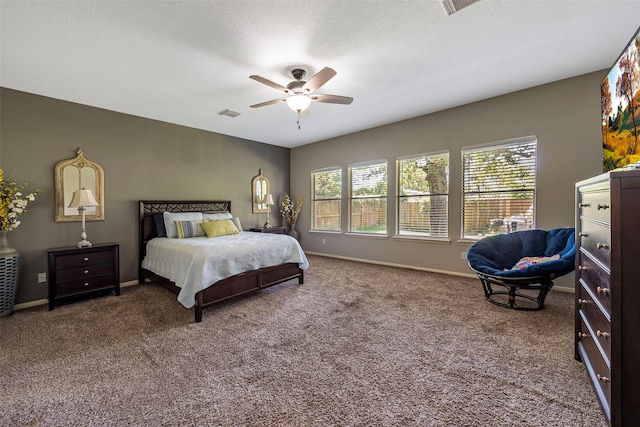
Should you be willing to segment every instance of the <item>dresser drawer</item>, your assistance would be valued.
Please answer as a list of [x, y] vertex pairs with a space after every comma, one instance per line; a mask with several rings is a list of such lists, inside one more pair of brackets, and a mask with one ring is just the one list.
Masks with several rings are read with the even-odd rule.
[[606, 223], [610, 223], [610, 195], [609, 191], [596, 191], [594, 192], [590, 192], [580, 193], [580, 201], [578, 207], [580, 215], [595, 219]]
[[590, 338], [596, 342], [603, 353], [608, 365], [610, 365], [611, 355], [611, 323], [609, 318], [607, 318], [600, 308], [594, 301], [592, 295], [588, 293], [586, 289], [582, 287], [579, 297], [579, 305], [584, 325], [587, 328], [583, 328], [578, 332], [583, 335], [585, 340]]
[[603, 308], [609, 318], [611, 314], [611, 303], [610, 274], [602, 268], [586, 255], [579, 253], [579, 261], [576, 274], [582, 286], [586, 287]]
[[90, 277], [103, 276], [109, 274], [113, 275], [113, 263], [102, 263], [70, 268], [60, 269], [56, 271], [56, 281], [59, 282], [71, 279], [92, 278]]
[[70, 267], [75, 267], [83, 265], [87, 265], [103, 263], [113, 263], [114, 259], [114, 252], [110, 250], [103, 251], [97, 251], [74, 254], [60, 255], [56, 257], [56, 269], [62, 269]]
[[604, 225], [586, 220], [582, 220], [578, 236], [580, 240], [579, 244], [581, 252], [587, 252], [609, 269], [611, 264], [611, 247], [610, 228]]
[[86, 292], [91, 292], [102, 289], [113, 289], [114, 285], [114, 279], [113, 275], [105, 275], [107, 276], [102, 276], [83, 279], [77, 279], [58, 282], [57, 287], [57, 292], [60, 294], [76, 294]]
[[[579, 338], [578, 348], [581, 356], [586, 366], [597, 394], [608, 417], [611, 405], [611, 372], [609, 367], [603, 358], [593, 340], [589, 338]], [[581, 328], [587, 329], [582, 320]]]

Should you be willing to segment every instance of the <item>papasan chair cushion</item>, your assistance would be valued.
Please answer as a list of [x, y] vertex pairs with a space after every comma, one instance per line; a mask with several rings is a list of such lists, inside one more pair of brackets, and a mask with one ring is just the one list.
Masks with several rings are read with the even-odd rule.
[[[483, 283], [486, 298], [493, 303], [511, 308], [530, 309], [537, 310], [542, 308], [546, 294], [553, 285], [552, 279], [569, 273], [575, 269], [575, 228], [566, 227], [547, 230], [528, 230], [491, 236], [482, 239], [472, 245], [467, 252], [467, 258], [470, 268], [476, 272]], [[535, 302], [539, 305], [532, 308], [518, 307], [514, 299], [521, 296]], [[536, 299], [519, 294], [518, 289], [532, 289], [542, 291]], [[509, 303], [501, 303], [494, 300], [494, 295], [507, 294], [511, 297]], [[507, 293], [494, 291], [491, 285], [499, 285], [508, 289]], [[531, 264], [522, 267], [524, 257], [532, 257], [536, 258]]]

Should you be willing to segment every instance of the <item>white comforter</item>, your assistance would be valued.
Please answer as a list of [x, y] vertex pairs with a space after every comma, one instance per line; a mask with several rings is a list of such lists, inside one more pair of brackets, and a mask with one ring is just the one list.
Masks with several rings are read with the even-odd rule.
[[148, 242], [142, 267], [174, 282], [181, 289], [177, 300], [187, 308], [195, 306], [195, 293], [222, 279], [244, 272], [287, 263], [297, 263], [301, 269], [306, 270], [309, 266], [308, 261], [297, 240], [287, 235], [267, 233], [243, 232], [237, 234], [212, 238], [202, 237], [182, 239], [155, 238]]

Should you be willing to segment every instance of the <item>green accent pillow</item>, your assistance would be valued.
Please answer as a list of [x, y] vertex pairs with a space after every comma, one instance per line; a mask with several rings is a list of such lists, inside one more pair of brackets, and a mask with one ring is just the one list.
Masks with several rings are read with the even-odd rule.
[[225, 219], [221, 220], [207, 221], [201, 223], [201, 226], [204, 230], [206, 234], [209, 238], [227, 235], [237, 234], [240, 232], [236, 227], [231, 219]]

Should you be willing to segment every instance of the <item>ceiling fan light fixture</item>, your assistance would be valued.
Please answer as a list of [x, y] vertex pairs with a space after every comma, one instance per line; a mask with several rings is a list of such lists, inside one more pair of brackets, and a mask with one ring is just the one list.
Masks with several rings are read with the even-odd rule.
[[293, 95], [287, 98], [286, 97], [286, 102], [290, 109], [294, 111], [299, 113], [304, 111], [308, 109], [312, 101], [310, 97], [306, 95], [302, 94], [296, 94], [298, 95]]

